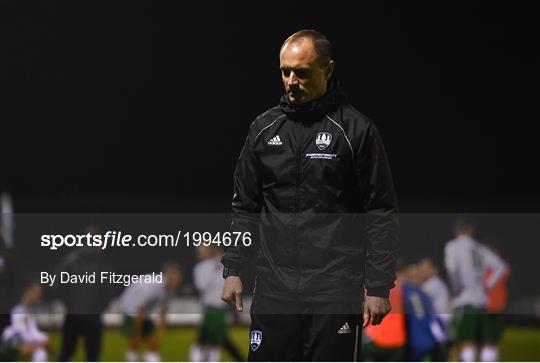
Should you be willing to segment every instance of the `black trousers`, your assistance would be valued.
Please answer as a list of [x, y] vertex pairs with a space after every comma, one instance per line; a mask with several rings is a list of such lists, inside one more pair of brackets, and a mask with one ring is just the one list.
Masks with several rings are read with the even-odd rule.
[[356, 361], [359, 356], [360, 341], [362, 326], [362, 304], [338, 303], [293, 303], [259, 296], [255, 296], [250, 312], [251, 316], [250, 343], [248, 361]]
[[77, 345], [78, 338], [83, 336], [85, 346], [86, 356], [86, 360], [90, 362], [94, 362], [99, 360], [101, 347], [103, 326], [100, 315], [96, 314], [86, 314], [82, 315], [72, 314], [67, 314], [64, 323], [62, 330], [62, 343], [58, 361], [71, 361]]

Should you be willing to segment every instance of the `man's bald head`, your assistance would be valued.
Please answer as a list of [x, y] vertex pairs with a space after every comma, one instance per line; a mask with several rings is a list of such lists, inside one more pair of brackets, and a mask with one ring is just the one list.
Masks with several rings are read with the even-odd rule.
[[309, 29], [305, 29], [294, 33], [285, 40], [281, 47], [280, 54], [286, 46], [301, 43], [305, 41], [311, 42], [317, 55], [319, 61], [321, 65], [326, 65], [332, 58], [332, 49], [331, 44], [327, 38], [316, 30]]
[[324, 95], [327, 89], [327, 84], [331, 77], [335, 64], [331, 57], [331, 49], [330, 42], [321, 34], [314, 30], [302, 30], [295, 33], [285, 40], [280, 51], [280, 68], [282, 72], [282, 80], [289, 99], [292, 103], [299, 104], [305, 103], [311, 101]]

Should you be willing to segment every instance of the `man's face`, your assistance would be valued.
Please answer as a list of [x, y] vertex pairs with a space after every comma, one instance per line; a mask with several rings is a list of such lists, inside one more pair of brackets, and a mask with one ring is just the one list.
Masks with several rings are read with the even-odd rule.
[[423, 282], [422, 281], [419, 269], [417, 264], [410, 264], [406, 269], [406, 279], [410, 282], [414, 284], [420, 284]]
[[418, 266], [422, 282], [426, 281], [427, 280], [433, 276], [436, 275], [436, 269], [431, 259], [426, 258], [421, 260], [418, 264]]
[[41, 299], [43, 293], [43, 289], [40, 284], [35, 283], [30, 286], [27, 291], [27, 301], [32, 304], [35, 303]]
[[475, 228], [471, 226], [470, 227], [454, 228], [454, 235], [457, 237], [462, 236], [460, 235], [474, 236], [475, 232]]
[[203, 260], [209, 258], [211, 255], [211, 248], [212, 247], [208, 246], [201, 245], [196, 248], [196, 253], [197, 257], [199, 260]]
[[165, 283], [167, 290], [171, 291], [176, 290], [176, 289], [182, 282], [182, 278], [183, 278], [182, 274], [180, 270], [175, 268], [170, 268], [165, 271], [164, 272], [164, 277]]
[[287, 43], [280, 52], [280, 67], [282, 74], [282, 80], [288, 97], [291, 102], [295, 104], [301, 104], [309, 102], [323, 95], [326, 91], [327, 82], [332, 74], [334, 64], [333, 60], [323, 65], [318, 57], [312, 41], [308, 39], [301, 39]]

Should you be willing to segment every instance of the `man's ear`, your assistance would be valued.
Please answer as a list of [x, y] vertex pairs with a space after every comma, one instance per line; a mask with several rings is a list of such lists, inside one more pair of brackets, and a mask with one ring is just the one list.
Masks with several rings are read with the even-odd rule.
[[335, 62], [332, 60], [330, 60], [326, 66], [326, 77], [328, 81], [331, 77], [333, 73], [335, 65]]

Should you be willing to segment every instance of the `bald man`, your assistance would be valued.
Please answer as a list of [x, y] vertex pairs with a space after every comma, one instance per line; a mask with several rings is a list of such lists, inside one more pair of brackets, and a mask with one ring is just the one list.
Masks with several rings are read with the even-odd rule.
[[234, 194], [232, 204], [232, 231], [252, 233], [252, 244], [230, 246], [222, 259], [225, 281], [221, 298], [242, 312], [243, 275], [251, 261], [256, 264], [256, 289], [251, 311], [249, 361], [355, 361], [358, 356], [358, 342], [362, 325], [379, 324], [390, 310], [389, 291], [394, 285], [398, 243], [397, 230], [397, 204], [390, 171], [381, 138], [374, 123], [351, 106], [333, 75], [335, 64], [328, 39], [315, 30], [302, 30], [292, 35], [283, 43], [279, 55], [282, 78], [286, 92], [279, 104], [261, 115], [252, 123], [234, 173]]

